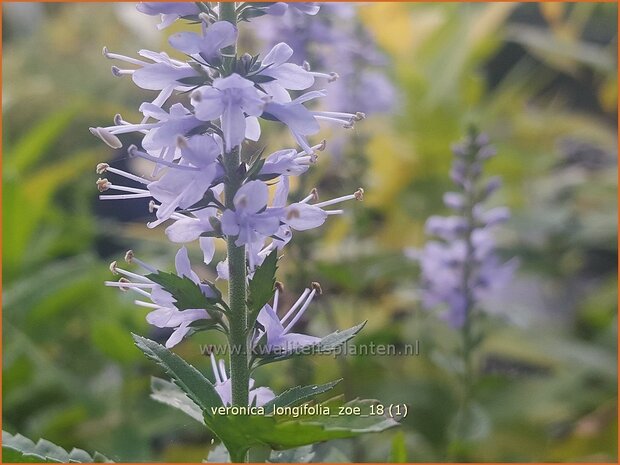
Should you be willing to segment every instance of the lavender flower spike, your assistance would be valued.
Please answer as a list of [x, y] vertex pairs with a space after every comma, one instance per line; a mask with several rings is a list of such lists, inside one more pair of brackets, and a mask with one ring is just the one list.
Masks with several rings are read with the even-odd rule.
[[409, 254], [420, 262], [423, 292], [422, 303], [426, 308], [443, 307], [445, 320], [453, 327], [461, 328], [468, 323], [474, 311], [487, 310], [485, 302], [491, 295], [509, 282], [517, 264], [515, 259], [503, 264], [495, 253], [495, 243], [491, 233], [493, 227], [509, 218], [508, 208], [502, 207], [485, 210], [482, 203], [497, 187], [499, 181], [495, 178], [486, 183], [481, 179], [482, 165], [495, 152], [484, 136], [472, 134], [465, 143], [454, 147], [455, 159], [451, 171], [451, 175], [459, 191], [444, 194], [444, 204], [456, 213], [450, 216], [431, 216], [426, 223], [426, 232], [441, 239], [428, 242], [422, 251], [414, 251]]

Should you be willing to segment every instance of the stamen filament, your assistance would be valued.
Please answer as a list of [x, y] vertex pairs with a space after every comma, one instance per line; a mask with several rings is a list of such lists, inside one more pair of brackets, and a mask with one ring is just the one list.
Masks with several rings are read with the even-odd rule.
[[295, 303], [285, 315], [281, 320], [281, 323], [284, 324], [286, 320], [292, 316], [292, 315], [310, 292], [311, 292], [307, 287]]
[[306, 310], [309, 306], [317, 292], [316, 289], [313, 289], [308, 296], [304, 304], [299, 310], [295, 316], [288, 324], [284, 329], [284, 333], [287, 333], [299, 320], [303, 315]]

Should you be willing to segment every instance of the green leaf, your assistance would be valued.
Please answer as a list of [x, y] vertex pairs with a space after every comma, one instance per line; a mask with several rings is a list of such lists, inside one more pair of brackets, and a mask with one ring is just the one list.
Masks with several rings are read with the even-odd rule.
[[[243, 458], [249, 448], [257, 446], [267, 446], [274, 450], [284, 450], [334, 439], [355, 437], [361, 434], [383, 431], [398, 424], [394, 420], [383, 416], [370, 415], [370, 407], [377, 401], [357, 399], [343, 405], [340, 400], [330, 401], [320, 405], [330, 411], [315, 415], [300, 414], [297, 418], [291, 416], [243, 415], [216, 415], [205, 418], [206, 423], [225, 445], [231, 455], [233, 461]], [[339, 412], [341, 408], [358, 409], [358, 413], [349, 415]]]
[[261, 265], [255, 269], [253, 278], [249, 281], [247, 304], [250, 315], [251, 326], [254, 322], [256, 317], [265, 304], [267, 304], [274, 294], [275, 280], [275, 275], [277, 268], [278, 252], [275, 248], [265, 259]]
[[246, 174], [247, 179], [251, 180], [256, 179], [261, 170], [264, 165], [266, 160], [264, 159], [258, 159], [251, 165]]
[[282, 393], [264, 405], [265, 411], [268, 413], [272, 413], [275, 407], [282, 407], [298, 405], [301, 403], [330, 390], [342, 380], [340, 379], [321, 385], [297, 386]]
[[2, 430], [2, 463], [79, 463], [112, 462], [100, 453], [95, 453], [92, 457], [84, 450], [75, 448], [68, 452], [63, 448], [41, 438], [36, 444], [29, 439], [19, 434], [14, 435]]
[[[181, 277], [173, 273], [160, 271], [153, 273], [145, 277], [160, 285], [168, 292], [170, 293], [175, 300], [175, 305], [179, 310], [194, 309], [203, 309], [220, 311], [216, 304], [219, 298], [209, 298], [204, 295], [200, 287], [186, 276]], [[209, 286], [212, 290], [214, 286]]]
[[151, 398], [164, 404], [171, 406], [180, 410], [204, 425], [203, 414], [199, 406], [186, 395], [176, 384], [157, 377], [151, 377]]
[[222, 405], [222, 401], [214, 387], [209, 380], [202, 375], [198, 370], [178, 356], [163, 346], [151, 340], [132, 334], [137, 347], [143, 351], [147, 357], [153, 360], [165, 369], [168, 374], [173, 378], [175, 383], [205, 412], [205, 416], [211, 413], [210, 407], [218, 407]]
[[256, 365], [258, 367], [266, 364], [291, 358], [297, 356], [301, 356], [317, 354], [326, 354], [334, 352], [341, 346], [351, 339], [362, 330], [366, 323], [365, 321], [353, 327], [332, 333], [322, 339], [315, 344], [301, 347], [298, 350], [286, 353], [276, 353], [264, 355], [261, 354], [257, 355], [258, 359]]

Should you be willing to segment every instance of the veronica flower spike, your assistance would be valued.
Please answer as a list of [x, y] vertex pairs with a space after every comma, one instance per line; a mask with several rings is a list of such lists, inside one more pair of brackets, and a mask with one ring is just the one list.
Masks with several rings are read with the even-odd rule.
[[[123, 151], [123, 156], [141, 158], [153, 167], [145, 177], [102, 163], [97, 166], [97, 186], [104, 201], [147, 199], [149, 213], [155, 216], [146, 223], [150, 229], [165, 223], [165, 236], [173, 243], [199, 242], [204, 264], [210, 267], [219, 241], [225, 243], [226, 254], [216, 264], [217, 279], [226, 280], [227, 297], [211, 282], [201, 279], [191, 267], [187, 250], [183, 245], [175, 255], [175, 273], [163, 272], [127, 253], [125, 260], [144, 268], [144, 274], [112, 264], [110, 270], [121, 278], [105, 285], [137, 294], [136, 306], [148, 309], [147, 323], [171, 331], [164, 346], [135, 335], [136, 344], [151, 359], [156, 352], [163, 367], [171, 360], [183, 365], [185, 361], [166, 352], [199, 331], [218, 330], [226, 336], [227, 362], [211, 357], [216, 391], [225, 407], [262, 406], [276, 397], [267, 387], [255, 387], [250, 374], [257, 366], [278, 361], [268, 354], [257, 354], [256, 349], [288, 353], [320, 341], [319, 337], [293, 332], [322, 288], [313, 282], [282, 316], [278, 315], [282, 289], [280, 284], [273, 288], [282, 248], [292, 239], [293, 231], [303, 231], [321, 226], [329, 216], [343, 214], [340, 203], [363, 199], [363, 189], [320, 202], [315, 188], [302, 200], [288, 203], [290, 177], [304, 174], [318, 159], [317, 152], [324, 150], [327, 142], [311, 143], [307, 138], [319, 132], [322, 121], [348, 128], [365, 117], [362, 112], [332, 111], [310, 107], [311, 101], [326, 96], [326, 90], [312, 90], [317, 80], [333, 82], [339, 75], [311, 71], [308, 64], [291, 63], [296, 51], [280, 40], [266, 53], [252, 55], [238, 51], [239, 24], [270, 14], [316, 14], [320, 7], [314, 3], [234, 2], [157, 3], [148, 2], [139, 4], [138, 10], [148, 15], [162, 17], [161, 29], [182, 18], [200, 28], [199, 32], [181, 31], [170, 35], [168, 42], [176, 50], [175, 55], [141, 49], [138, 59], [104, 50], [104, 55], [123, 64], [112, 68], [114, 76], [130, 76], [139, 88], [158, 92], [154, 99], [140, 104], [141, 119], [134, 123], [116, 114], [113, 125], [93, 127], [89, 130], [111, 148]], [[263, 158], [262, 153], [246, 154], [247, 142], [261, 139], [260, 119], [280, 122], [289, 129], [297, 143], [293, 148], [278, 150]], [[250, 440], [246, 446], [229, 437], [234, 429], [210, 420], [208, 406], [201, 402], [205, 423], [227, 448], [232, 462], [246, 462]], [[182, 390], [194, 401], [194, 393], [180, 378], [196, 373], [192, 370], [168, 370]], [[344, 343], [364, 326], [360, 325], [327, 336], [332, 344]], [[126, 134], [131, 136], [131, 145], [124, 147]], [[279, 443], [264, 443], [276, 450]], [[480, 217], [489, 218], [489, 212], [480, 212]]]

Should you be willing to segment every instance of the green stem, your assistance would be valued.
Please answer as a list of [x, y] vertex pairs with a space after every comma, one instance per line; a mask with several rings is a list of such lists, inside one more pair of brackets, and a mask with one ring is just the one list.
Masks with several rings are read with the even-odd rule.
[[[245, 246], [236, 246], [232, 237], [227, 237], [227, 243], [229, 278], [229, 300], [230, 314], [229, 319], [230, 331], [229, 335], [230, 355], [230, 371], [232, 387], [232, 404], [238, 406], [247, 406], [249, 402], [249, 371], [247, 334], [248, 336], [248, 324], [246, 302], [246, 269]], [[240, 159], [240, 147], [236, 147], [229, 152], [224, 154], [224, 166], [226, 174], [225, 189], [225, 205], [227, 209], [234, 209], [233, 199], [244, 180], [239, 173]], [[237, 19], [234, 2], [219, 2], [219, 19], [236, 25]], [[226, 47], [223, 51], [229, 64], [225, 68], [229, 74], [233, 67], [236, 53], [236, 44]]]
[[[474, 184], [473, 182], [464, 189], [467, 229], [465, 236], [466, 252], [464, 261], [462, 281], [462, 288], [465, 295], [465, 320], [462, 330], [463, 355], [464, 371], [464, 390], [462, 402], [462, 407], [465, 411], [470, 401], [474, 375], [472, 356], [472, 330], [474, 303], [470, 288], [470, 278], [473, 270], [471, 269], [474, 250], [472, 236], [475, 226], [475, 220], [473, 215], [473, 211], [476, 201]], [[466, 167], [465, 179], [470, 179], [471, 171], [476, 149], [471, 148], [468, 157], [472, 157], [468, 161]], [[475, 132], [471, 136], [473, 141]]]
[[[247, 406], [249, 402], [249, 367], [247, 338], [248, 330], [248, 324], [246, 302], [246, 271], [245, 246], [236, 247], [234, 237], [227, 237], [227, 243], [229, 278], [229, 303], [230, 311], [229, 320], [230, 368], [232, 388], [232, 404], [238, 406]], [[242, 180], [238, 173], [238, 169], [240, 162], [240, 150], [237, 148], [224, 155], [224, 163], [227, 175], [225, 186], [225, 204], [228, 209], [234, 209], [233, 199], [240, 186]]]
[[[237, 25], [236, 2], [219, 2], [219, 21], [228, 21], [236, 27]], [[225, 75], [229, 75], [233, 73], [234, 67], [236, 51], [236, 43], [233, 44], [221, 50], [224, 56], [223, 67], [225, 71]]]

